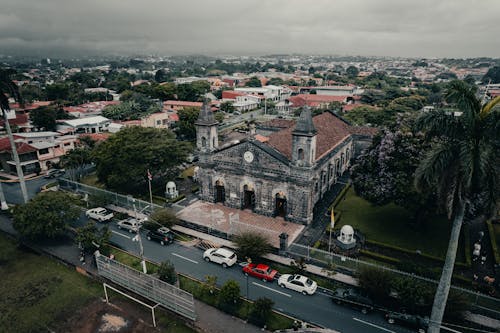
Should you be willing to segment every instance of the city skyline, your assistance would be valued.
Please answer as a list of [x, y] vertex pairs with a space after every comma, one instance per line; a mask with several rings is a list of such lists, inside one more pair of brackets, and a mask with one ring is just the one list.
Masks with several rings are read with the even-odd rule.
[[194, 54], [219, 55], [223, 54], [246, 55], [298, 53], [303, 54], [414, 57], [500, 57], [500, 44], [495, 43], [496, 14], [500, 11], [500, 2], [492, 0], [466, 2], [446, 0], [438, 2], [427, 0], [416, 3], [389, 0], [321, 1], [309, 2], [290, 0], [236, 2], [224, 0], [202, 1], [190, 0], [165, 2], [158, 0], [140, 2], [111, 0], [103, 1], [70, 2], [60, 0], [30, 1], [1, 0], [0, 27], [0, 53], [42, 56], [101, 54], [152, 54], [171, 55]]

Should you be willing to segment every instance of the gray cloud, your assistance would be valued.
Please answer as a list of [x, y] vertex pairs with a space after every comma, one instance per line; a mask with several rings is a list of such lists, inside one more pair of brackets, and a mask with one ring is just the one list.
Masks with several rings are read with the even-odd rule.
[[206, 54], [253, 54], [292, 53], [411, 56], [420, 57], [462, 57], [485, 56], [500, 57], [500, 45], [497, 41], [497, 17], [500, 12], [500, 0], [422, 0], [418, 1], [384, 0], [251, 0], [244, 1], [226, 0], [62, 0], [0, 0], [0, 53], [19, 52], [37, 54], [65, 52], [110, 53]]

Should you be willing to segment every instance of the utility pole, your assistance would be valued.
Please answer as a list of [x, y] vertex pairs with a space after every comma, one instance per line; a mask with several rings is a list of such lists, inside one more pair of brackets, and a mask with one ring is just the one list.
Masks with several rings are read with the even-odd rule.
[[[144, 251], [140, 232], [141, 226], [142, 225], [139, 225], [137, 231], [137, 235], [131, 240], [136, 241], [139, 243], [140, 256], [141, 260], [141, 266], [144, 274], [147, 274], [147, 270], [146, 263], [144, 257]], [[138, 219], [138, 214], [136, 208], [135, 202], [135, 198], [132, 198], [133, 202], [134, 214], [137, 221]]]

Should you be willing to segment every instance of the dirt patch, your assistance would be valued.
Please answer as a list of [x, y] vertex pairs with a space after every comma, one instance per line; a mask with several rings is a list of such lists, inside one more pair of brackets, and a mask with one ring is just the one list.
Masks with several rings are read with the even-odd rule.
[[97, 300], [80, 310], [69, 318], [67, 318], [65, 322], [57, 332], [92, 333], [130, 333], [151, 332], [158, 331], [152, 324], [151, 314], [147, 311], [142, 311], [135, 306], [125, 301], [117, 300], [112, 304]]

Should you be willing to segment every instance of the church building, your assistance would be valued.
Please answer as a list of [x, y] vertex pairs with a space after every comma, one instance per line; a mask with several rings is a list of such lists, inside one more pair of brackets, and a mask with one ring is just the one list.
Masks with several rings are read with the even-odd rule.
[[210, 202], [220, 203], [233, 208], [250, 210], [258, 214], [275, 217], [281, 217], [286, 220], [306, 225], [312, 223], [314, 206], [348, 168], [354, 151], [355, 129], [331, 112], [325, 112], [312, 118], [310, 108], [305, 108], [296, 122], [290, 121], [290, 125], [266, 136], [257, 134], [253, 131], [243, 139], [219, 145], [218, 125], [209, 106], [204, 105], [195, 124], [197, 135], [196, 147], [199, 155], [198, 181], [200, 182], [200, 199]]

